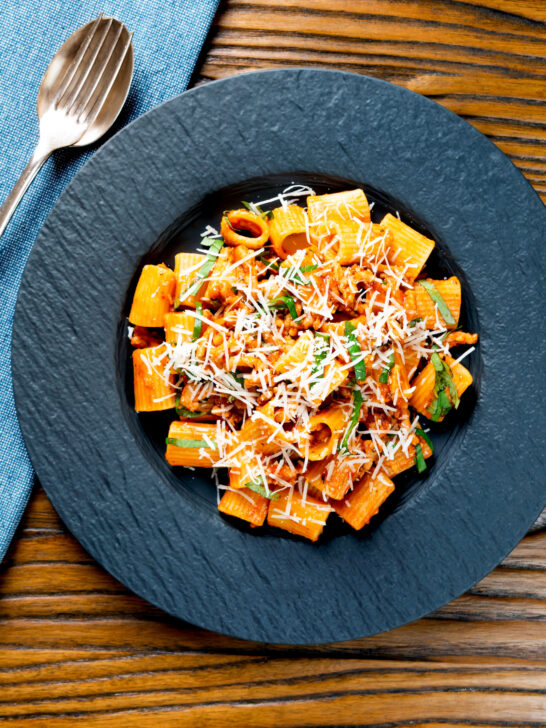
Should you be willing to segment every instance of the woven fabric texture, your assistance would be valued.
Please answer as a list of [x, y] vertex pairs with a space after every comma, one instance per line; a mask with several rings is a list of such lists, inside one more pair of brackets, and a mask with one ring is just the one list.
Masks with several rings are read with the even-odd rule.
[[[3, 21], [0, 27], [0, 137], [3, 143], [0, 158], [0, 202], [5, 199], [31, 155], [38, 138], [38, 123], [35, 110], [40, 81], [54, 53], [71, 33], [103, 11], [104, 15], [118, 17], [134, 34], [135, 65], [133, 82], [127, 102], [112, 132], [154, 106], [186, 89], [218, 4], [218, 0], [120, 0], [102, 2], [93, 0], [46, 0], [36, 3], [25, 0], [9, 0], [2, 8]], [[30, 249], [43, 222], [62, 189], [105, 137], [89, 148], [58, 151], [50, 158], [30, 187], [0, 241], [0, 560], [4, 555], [23, 512], [32, 487], [33, 473], [18, 426], [13, 397], [10, 366], [12, 321], [20, 280]]]

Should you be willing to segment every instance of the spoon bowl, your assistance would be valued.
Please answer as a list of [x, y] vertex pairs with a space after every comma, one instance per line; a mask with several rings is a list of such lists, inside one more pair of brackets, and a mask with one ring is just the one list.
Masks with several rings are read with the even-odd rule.
[[0, 208], [0, 237], [4, 231], [16, 208], [38, 171], [54, 150], [71, 146], [85, 146], [99, 139], [111, 126], [119, 114], [128, 94], [133, 74], [133, 57], [132, 36], [123, 23], [113, 17], [105, 18], [101, 13], [96, 19], [82, 26], [69, 37], [54, 56], [45, 73], [38, 93], [37, 106], [40, 129], [38, 145], [16, 184]]
[[[116, 46], [123, 47], [130, 42], [131, 35], [126, 26], [119, 21], [111, 18], [100, 17], [100, 19], [88, 22], [72, 34], [57, 51], [44, 74], [38, 95], [37, 104], [38, 118], [42, 118], [51, 106], [70, 67], [75, 61], [76, 57], [92, 28], [96, 23], [98, 33], [105, 31], [111, 21], [119, 25], [119, 37]], [[79, 147], [90, 144], [99, 139], [111, 126], [118, 116], [126, 100], [132, 82], [134, 59], [133, 46], [130, 44], [107, 97], [98, 114], [80, 139], [71, 145]], [[115, 54], [111, 55], [104, 72], [111, 75], [115, 70]]]

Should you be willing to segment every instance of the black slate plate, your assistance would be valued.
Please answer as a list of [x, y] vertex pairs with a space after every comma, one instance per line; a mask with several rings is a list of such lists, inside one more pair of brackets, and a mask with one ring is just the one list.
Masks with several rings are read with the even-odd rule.
[[[393, 85], [348, 73], [296, 69], [249, 74], [199, 87], [159, 107], [132, 123], [99, 150], [69, 185], [45, 223], [27, 265], [17, 306], [13, 342], [13, 368], [17, 410], [32, 462], [55, 508], [84, 547], [120, 581], [166, 611], [203, 627], [249, 639], [289, 643], [316, 643], [354, 638], [389, 629], [419, 617], [459, 595], [495, 566], [525, 533], [546, 502], [544, 479], [546, 417], [540, 355], [546, 339], [541, 290], [546, 213], [538, 197], [508, 159], [488, 140], [456, 116], [424, 98]], [[436, 238], [440, 248], [431, 264], [439, 272], [463, 275], [465, 321], [480, 334], [479, 348], [467, 361], [476, 381], [460, 412], [439, 429], [435, 462], [426, 478], [405, 478], [387, 512], [360, 535], [338, 526], [316, 545], [276, 533], [249, 532], [218, 515], [208, 476], [171, 471], [162, 459], [163, 426], [133, 414], [127, 378], [126, 311], [136, 274], [144, 261], [168, 258], [177, 245], [191, 250], [202, 221], [213, 222], [231, 200], [260, 196], [293, 181], [313, 184], [321, 192], [361, 183], [378, 205], [400, 209], [402, 216]]]

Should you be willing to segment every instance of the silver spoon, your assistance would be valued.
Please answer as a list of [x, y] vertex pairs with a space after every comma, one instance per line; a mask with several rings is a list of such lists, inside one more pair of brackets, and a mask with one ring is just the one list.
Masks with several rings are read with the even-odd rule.
[[36, 174], [53, 151], [62, 147], [87, 145], [99, 139], [110, 127], [117, 117], [127, 97], [133, 74], [133, 57], [132, 36], [123, 23], [113, 18], [104, 18], [101, 13], [98, 18], [86, 24], [73, 33], [56, 53], [45, 73], [40, 86], [37, 103], [40, 133], [37, 147], [17, 182], [0, 209], [0, 236], [2, 235], [13, 213]]

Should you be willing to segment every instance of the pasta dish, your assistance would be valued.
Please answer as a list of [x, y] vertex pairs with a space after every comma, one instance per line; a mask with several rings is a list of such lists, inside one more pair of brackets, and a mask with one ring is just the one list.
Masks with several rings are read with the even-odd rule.
[[[362, 188], [316, 196], [311, 188], [292, 186], [272, 200], [246, 203], [221, 215], [219, 231], [209, 226], [199, 241], [198, 253], [178, 252], [173, 270], [162, 263], [142, 267], [129, 315], [133, 362], [135, 408], [137, 412], [174, 411], [166, 440], [166, 459], [171, 466], [210, 468], [217, 486], [219, 511], [259, 527], [266, 523], [316, 542], [333, 511], [354, 529], [363, 528], [395, 489], [393, 477], [412, 467], [422, 474], [434, 449], [425, 421], [441, 422], [458, 403], [473, 379], [460, 360], [473, 350], [478, 335], [460, 331], [461, 283], [455, 275], [441, 281], [428, 277], [423, 269], [436, 243], [390, 213], [377, 222], [371, 221], [371, 207]], [[457, 358], [450, 354], [452, 347], [471, 346]]]

